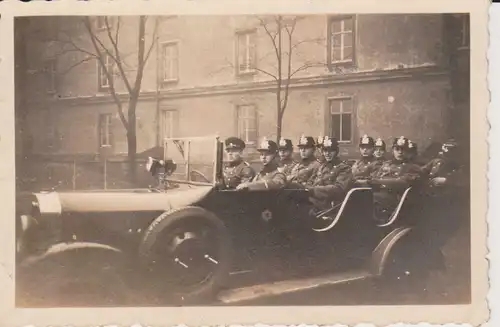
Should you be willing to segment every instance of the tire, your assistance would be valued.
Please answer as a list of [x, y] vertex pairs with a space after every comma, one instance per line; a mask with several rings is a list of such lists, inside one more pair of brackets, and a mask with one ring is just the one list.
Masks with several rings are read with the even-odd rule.
[[[150, 285], [154, 294], [162, 300], [172, 301], [176, 304], [198, 304], [212, 301], [229, 276], [231, 264], [231, 240], [229, 232], [222, 220], [209, 211], [199, 207], [185, 207], [176, 210], [165, 212], [153, 221], [146, 231], [139, 248], [139, 256], [143, 267], [147, 268], [145, 273], [150, 275], [148, 279], [153, 281]], [[204, 265], [210, 264], [210, 274], [198, 285], [179, 286], [181, 283], [168, 283], [168, 278], [164, 285], [158, 285], [157, 281], [159, 277], [165, 281], [164, 277], [181, 277], [182, 272], [179, 267], [172, 263], [173, 255], [167, 256], [168, 260], [163, 260], [165, 256], [157, 257], [163, 261], [158, 263], [155, 258], [155, 247], [161, 244], [162, 237], [186, 224], [191, 224], [193, 229], [204, 226], [213, 229], [216, 246], [216, 263], [208, 263], [208, 259], [201, 260]], [[193, 270], [185, 269], [189, 273], [203, 269], [196, 269], [196, 264]], [[166, 268], [160, 265], [166, 261]], [[168, 269], [172, 269], [169, 275]], [[197, 252], [196, 256], [201, 257]], [[169, 241], [168, 237], [164, 240]]]
[[432, 271], [438, 267], [441, 260], [439, 249], [433, 249], [431, 243], [426, 242], [421, 234], [414, 230], [397, 242], [390, 251], [387, 258], [381, 275], [376, 280], [377, 287], [393, 290], [398, 293], [406, 295], [420, 295], [424, 296], [428, 290], [426, 285]]

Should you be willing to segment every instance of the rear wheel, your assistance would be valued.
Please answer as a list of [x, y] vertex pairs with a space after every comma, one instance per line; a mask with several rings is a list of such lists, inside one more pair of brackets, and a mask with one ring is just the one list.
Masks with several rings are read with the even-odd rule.
[[228, 231], [222, 221], [212, 213], [202, 208], [196, 207], [186, 207], [170, 212], [166, 212], [155, 219], [146, 232], [140, 247], [140, 257], [146, 269], [146, 273], [154, 294], [161, 301], [173, 302], [183, 304], [196, 304], [212, 300], [229, 275], [231, 242]]
[[438, 247], [433, 249], [433, 244], [427, 241], [422, 234], [414, 230], [395, 244], [388, 254], [383, 269], [382, 274], [376, 281], [377, 286], [392, 290], [401, 294], [416, 295], [419, 297], [425, 297], [428, 291], [427, 284], [431, 272], [441, 267], [444, 259]]

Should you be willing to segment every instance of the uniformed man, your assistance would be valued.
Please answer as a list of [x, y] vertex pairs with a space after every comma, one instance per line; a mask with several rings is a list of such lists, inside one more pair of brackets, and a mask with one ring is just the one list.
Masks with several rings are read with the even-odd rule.
[[376, 160], [375, 156], [374, 158], [375, 143], [374, 139], [365, 134], [364, 136], [360, 138], [359, 147], [361, 158], [355, 161], [352, 167], [353, 178], [357, 181], [362, 181], [369, 176], [381, 166], [381, 162]]
[[347, 192], [352, 187], [353, 177], [351, 167], [345, 162], [339, 159], [338, 155], [339, 151], [338, 142], [335, 138], [324, 137], [321, 149], [325, 160], [315, 172], [307, 186], [311, 194], [311, 199], [316, 209], [326, 209], [334, 203], [342, 202]]
[[251, 181], [255, 175], [255, 171], [248, 163], [243, 160], [242, 153], [245, 148], [245, 142], [237, 137], [231, 137], [225, 140], [225, 149], [227, 154], [228, 162], [223, 171], [224, 179], [225, 186], [230, 189], [234, 189], [240, 184], [246, 182]]
[[409, 146], [408, 157], [408, 161], [416, 164], [420, 166], [424, 165], [424, 163], [419, 159], [418, 152], [418, 147], [417, 143], [413, 142], [414, 141], [409, 140]]
[[380, 164], [384, 162], [385, 160], [386, 149], [386, 145], [385, 141], [381, 138], [380, 137], [375, 140], [374, 149], [374, 156], [376, 159]]
[[257, 150], [260, 152], [260, 160], [263, 165], [262, 170], [249, 182], [245, 182], [238, 185], [235, 189], [241, 190], [246, 189], [250, 190], [271, 189], [280, 189], [286, 186], [286, 175], [279, 169], [278, 154], [278, 146], [273, 140], [264, 139], [260, 144]]
[[299, 140], [298, 145], [301, 160], [293, 166], [291, 170], [289, 175], [287, 175], [287, 180], [291, 183], [295, 183], [304, 186], [306, 185], [314, 174], [317, 169], [319, 168], [320, 164], [316, 158], [315, 153], [316, 148], [316, 144], [313, 137], [303, 135]]
[[383, 163], [381, 167], [369, 178], [368, 182], [374, 189], [374, 202], [376, 218], [381, 221], [385, 221], [390, 217], [397, 205], [403, 192], [409, 187], [414, 185], [420, 181], [422, 174], [420, 167], [414, 163], [408, 162], [409, 140], [403, 136], [399, 138], [394, 139], [392, 150], [393, 150], [393, 158]]
[[292, 156], [293, 156], [293, 145], [291, 140], [287, 139], [281, 138], [279, 142], [278, 149], [280, 159], [279, 164], [280, 167], [285, 175], [289, 174], [292, 168], [296, 163]]
[[460, 167], [458, 163], [457, 154], [457, 144], [455, 140], [451, 139], [442, 144], [442, 151], [439, 152], [437, 158], [433, 159], [428, 163], [422, 167], [422, 171], [424, 176], [428, 178], [432, 186], [438, 186], [442, 185], [446, 182], [447, 178], [453, 175], [457, 172]]

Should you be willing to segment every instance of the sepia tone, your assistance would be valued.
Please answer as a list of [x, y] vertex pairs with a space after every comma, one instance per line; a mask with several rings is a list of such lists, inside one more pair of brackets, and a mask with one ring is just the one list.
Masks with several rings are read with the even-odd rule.
[[[418, 145], [421, 161], [434, 159], [445, 140], [454, 139], [460, 144], [460, 155], [468, 181], [470, 124], [469, 14], [359, 14], [352, 15], [256, 16], [178, 16], [24, 17], [15, 19], [16, 147], [16, 175], [19, 215], [26, 204], [24, 197], [32, 192], [49, 191], [62, 192], [71, 191], [146, 188], [155, 181], [145, 168], [148, 157], [163, 157], [165, 139], [206, 137], [217, 134], [222, 140], [236, 135], [246, 143], [245, 159], [257, 171], [261, 170], [258, 148], [263, 137], [278, 142], [283, 137], [298, 143], [301, 135], [332, 136], [339, 141], [339, 156], [346, 161], [358, 160], [360, 140], [364, 134], [385, 140], [389, 150], [395, 137], [406, 136]], [[269, 260], [259, 264], [259, 277], [247, 277], [245, 270], [232, 273], [240, 275], [219, 299], [229, 304], [266, 305], [462, 304], [471, 302], [470, 249], [470, 211], [469, 190], [466, 186], [462, 199], [456, 228], [439, 232], [433, 245], [443, 251], [445, 268], [429, 275], [423, 284], [385, 287], [367, 282], [353, 274], [331, 277], [296, 276], [292, 261], [287, 262], [289, 271], [283, 272]], [[212, 154], [211, 142], [194, 148], [193, 166], [205, 177], [215, 172], [199, 164]], [[111, 306], [128, 305], [141, 306], [158, 305], [157, 299], [135, 293], [122, 296], [131, 302], [106, 304]], [[95, 44], [102, 49], [120, 48], [114, 58], [105, 51], [95, 54]], [[289, 27], [276, 34], [272, 28], [278, 21]], [[55, 291], [57, 306], [72, 305], [58, 301], [65, 291]], [[31, 300], [24, 295], [17, 299], [22, 307]], [[278, 34], [283, 38], [281, 47], [275, 47]], [[46, 306], [50, 303], [41, 301], [34, 306]], [[144, 38], [139, 37], [142, 21]], [[246, 303], [237, 299], [256, 301]]]

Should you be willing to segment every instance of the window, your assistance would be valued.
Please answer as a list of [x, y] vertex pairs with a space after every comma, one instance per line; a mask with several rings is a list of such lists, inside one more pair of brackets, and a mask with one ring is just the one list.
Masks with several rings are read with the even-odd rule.
[[255, 105], [242, 105], [237, 107], [238, 136], [248, 145], [255, 145], [258, 139], [257, 124], [257, 111]]
[[48, 94], [49, 93], [55, 93], [57, 88], [57, 64], [55, 59], [50, 59], [45, 61], [45, 70], [44, 68], [45, 76], [45, 80]]
[[162, 81], [167, 82], [178, 81], [178, 66], [179, 62], [178, 49], [178, 45], [175, 41], [161, 44], [162, 68]]
[[350, 63], [354, 61], [355, 41], [354, 25], [355, 21], [353, 16], [340, 16], [338, 17], [331, 17], [328, 21], [327, 58], [329, 64]]
[[347, 143], [352, 142], [353, 138], [353, 102], [352, 98], [336, 98], [334, 99], [329, 99], [329, 117], [330, 115], [329, 123], [330, 135], [336, 138], [341, 143]]
[[470, 45], [470, 18], [469, 14], [465, 14], [460, 16], [460, 25], [461, 23], [460, 30], [460, 42], [459, 47], [462, 48], [468, 48]]
[[112, 135], [112, 114], [102, 114], [100, 115], [99, 116], [99, 143], [100, 147], [109, 147], [113, 144], [111, 143]]
[[112, 57], [106, 54], [103, 54], [103, 61], [106, 67], [106, 70], [104, 70], [99, 60], [98, 63], [98, 82], [99, 90], [103, 91], [110, 87], [110, 82], [111, 82], [108, 78], [106, 71], [110, 74], [111, 78], [113, 78], [115, 65]]
[[160, 138], [162, 143], [165, 138], [170, 138], [174, 137], [175, 131], [176, 111], [174, 110], [163, 110], [161, 111], [160, 120]]
[[237, 33], [237, 50], [236, 48], [237, 58], [236, 68], [238, 74], [246, 74], [255, 72], [256, 64], [256, 31], [248, 31], [246, 32], [241, 32]]

